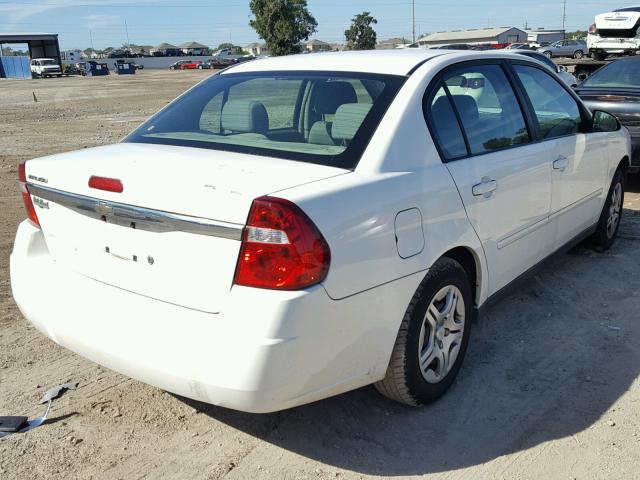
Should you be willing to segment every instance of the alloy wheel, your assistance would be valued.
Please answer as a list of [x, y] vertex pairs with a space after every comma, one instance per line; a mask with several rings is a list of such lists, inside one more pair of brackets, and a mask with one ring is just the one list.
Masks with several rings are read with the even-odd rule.
[[439, 290], [437, 294], [433, 297], [428, 307], [423, 320], [420, 332], [418, 350], [418, 358], [421, 372], [424, 379], [429, 383], [437, 383], [444, 379], [455, 363], [463, 340], [465, 317], [465, 305], [461, 291], [455, 285], [448, 285]]
[[620, 215], [622, 207], [622, 186], [618, 181], [612, 190], [609, 208], [609, 215], [607, 219], [607, 223], [606, 230], [608, 238], [612, 238], [615, 233], [620, 219]]

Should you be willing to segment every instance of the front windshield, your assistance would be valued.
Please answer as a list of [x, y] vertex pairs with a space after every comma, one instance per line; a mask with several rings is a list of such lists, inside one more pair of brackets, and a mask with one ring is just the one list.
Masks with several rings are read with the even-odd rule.
[[624, 60], [622, 61], [615, 61], [610, 64], [603, 67], [594, 73], [583, 82], [582, 86], [589, 87], [626, 88], [637, 88], [640, 83], [640, 61], [634, 60]]
[[354, 168], [389, 104], [404, 81], [405, 77], [356, 73], [298, 72], [261, 72], [236, 74], [231, 73], [215, 75], [179, 98], [145, 123], [124, 140], [128, 142], [162, 144], [221, 150], [283, 158], [346, 168]]
[[42, 60], [40, 61], [41, 65], [56, 65], [58, 64], [54, 61], [49, 59], [45, 60]]

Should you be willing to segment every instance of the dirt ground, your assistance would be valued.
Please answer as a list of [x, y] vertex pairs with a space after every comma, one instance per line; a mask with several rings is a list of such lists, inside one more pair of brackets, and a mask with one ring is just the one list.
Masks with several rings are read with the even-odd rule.
[[[251, 415], [214, 407], [178, 397], [114, 373], [58, 347], [27, 324], [12, 301], [7, 264], [17, 224], [25, 217], [17, 186], [17, 165], [21, 159], [115, 142], [146, 117], [210, 72], [173, 72], [143, 71], [134, 77], [74, 78], [27, 81], [0, 81], [0, 415], [40, 415], [43, 410], [37, 403], [47, 388], [66, 381], [79, 382], [79, 388], [56, 402], [49, 421], [37, 430], [0, 439], [0, 476], [3, 480], [112, 478], [233, 479], [345, 479], [423, 476], [436, 479], [640, 479], [640, 321], [640, 194], [631, 192], [627, 194], [625, 216], [616, 245], [603, 255], [582, 246], [562, 256], [490, 310], [474, 327], [469, 352], [457, 383], [443, 399], [422, 409], [408, 409], [383, 399], [370, 387], [288, 411], [266, 415]], [[638, 192], [638, 181], [629, 188]]]

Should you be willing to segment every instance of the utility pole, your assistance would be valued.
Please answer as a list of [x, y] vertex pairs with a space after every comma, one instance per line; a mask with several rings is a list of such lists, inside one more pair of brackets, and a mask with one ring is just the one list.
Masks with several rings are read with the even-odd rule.
[[563, 10], [562, 25], [563, 35], [563, 39], [566, 39], [566, 32], [565, 28], [566, 16], [566, 0], [563, 0]]
[[415, 44], [416, 40], [415, 31], [415, 0], [412, 0], [412, 44]]
[[130, 44], [128, 30], [126, 19], [124, 21], [125, 30], [126, 34], [127, 46], [127, 50], [130, 54]]
[[90, 36], [90, 43], [92, 51], [95, 51], [94, 47], [92, 34], [92, 30], [90, 28], [89, 32]]

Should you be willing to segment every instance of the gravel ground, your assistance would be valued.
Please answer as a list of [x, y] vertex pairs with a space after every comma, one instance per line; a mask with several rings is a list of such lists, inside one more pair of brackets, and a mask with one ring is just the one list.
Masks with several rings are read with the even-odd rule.
[[97, 366], [55, 345], [26, 323], [11, 300], [8, 261], [17, 224], [24, 216], [17, 186], [17, 164], [21, 159], [115, 142], [147, 116], [210, 72], [173, 72], [143, 71], [134, 77], [80, 78], [0, 82], [0, 415], [40, 415], [43, 409], [36, 403], [47, 388], [66, 381], [79, 382], [79, 388], [56, 402], [49, 421], [37, 430], [0, 439], [0, 476], [3, 480], [112, 478], [259, 479], [318, 479], [422, 476], [441, 479], [640, 479], [640, 349], [639, 299], [640, 283], [640, 203], [639, 182], [630, 185], [619, 241], [603, 255], [582, 246], [561, 257], [491, 309], [474, 327], [470, 349], [459, 379], [447, 396], [429, 407], [408, 409], [381, 398], [371, 387], [288, 411], [266, 415], [251, 415], [213, 407], [172, 395]]

